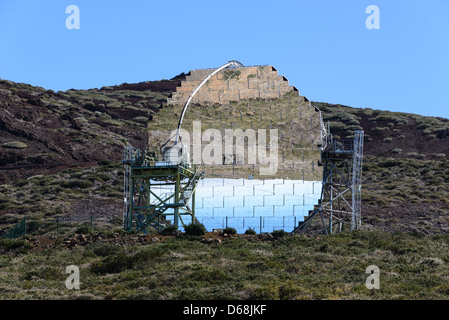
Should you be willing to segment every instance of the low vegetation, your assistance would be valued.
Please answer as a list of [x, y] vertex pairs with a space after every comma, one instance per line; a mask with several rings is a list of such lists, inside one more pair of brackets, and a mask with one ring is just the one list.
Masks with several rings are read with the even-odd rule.
[[[50, 170], [55, 163], [71, 160], [72, 166], [29, 174], [24, 177], [11, 175], [12, 170], [3, 172], [4, 184], [0, 186], [0, 236], [26, 215], [27, 219], [27, 235], [18, 239], [0, 239], [0, 299], [330, 299], [447, 299], [449, 295], [447, 276], [449, 272], [449, 199], [448, 154], [449, 120], [367, 108], [361, 109], [316, 102], [336, 139], [351, 139], [355, 130], [363, 129], [365, 133], [362, 198], [362, 230], [325, 236], [300, 236], [277, 230], [268, 235], [260, 235], [250, 228], [242, 235], [236, 234], [235, 229], [227, 228], [220, 235], [207, 233], [202, 225], [190, 224], [181, 235], [174, 228], [144, 236], [122, 232], [123, 171], [118, 158], [124, 142], [145, 143], [148, 121], [155, 136], [163, 140], [163, 132], [175, 128], [180, 110], [165, 104], [171, 92], [153, 92], [141, 84], [136, 87], [126, 84], [98, 89], [59, 92], [0, 80], [1, 108], [14, 110], [14, 117], [2, 112], [10, 136], [4, 136], [0, 148], [2, 165], [43, 164]], [[318, 159], [319, 154], [296, 151], [318, 141], [302, 138], [295, 118], [308, 116], [297, 108], [282, 108], [294, 101], [287, 95], [281, 99], [273, 99], [269, 106], [256, 99], [228, 105], [192, 106], [184, 126], [191, 127], [193, 120], [201, 119], [203, 128], [267, 128], [273, 126], [280, 128], [281, 144], [286, 160]], [[70, 290], [65, 287], [66, 269], [70, 265], [80, 266], [81, 290]], [[366, 286], [366, 268], [372, 264], [380, 268], [380, 290], [369, 290]], [[278, 177], [293, 177], [301, 171], [294, 166], [279, 168]], [[83, 159], [93, 162], [83, 167], [76, 164]], [[320, 167], [309, 175], [320, 179]]]
[[[159, 242], [125, 246], [102, 243], [94, 243], [67, 249], [55, 245], [40, 251], [33, 251], [26, 248], [28, 240], [3, 240], [0, 244], [5, 253], [0, 256], [0, 290], [4, 299], [246, 299], [448, 299], [449, 289], [446, 277], [449, 271], [448, 235], [425, 237], [416, 233], [393, 233], [378, 231], [341, 232], [328, 237], [310, 237], [286, 234], [273, 240], [259, 241], [257, 236], [246, 238], [236, 237], [227, 239], [220, 243], [207, 244], [194, 237], [171, 237]], [[80, 266], [80, 290], [70, 290], [65, 287], [66, 269], [70, 265]], [[365, 271], [371, 264], [380, 268], [380, 289], [368, 290], [365, 284], [368, 275]]]

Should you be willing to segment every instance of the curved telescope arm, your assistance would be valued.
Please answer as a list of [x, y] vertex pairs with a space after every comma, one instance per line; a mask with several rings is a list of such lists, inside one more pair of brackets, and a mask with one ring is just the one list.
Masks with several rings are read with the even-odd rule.
[[175, 144], [179, 143], [178, 142], [180, 129], [181, 127], [182, 121], [188, 106], [195, 95], [206, 82], [213, 76], [222, 70], [226, 68], [231, 66], [238, 67], [243, 67], [243, 64], [235, 60], [232, 60], [215, 70], [204, 79], [198, 86], [190, 95], [183, 108], [178, 124], [176, 136], [175, 140]]

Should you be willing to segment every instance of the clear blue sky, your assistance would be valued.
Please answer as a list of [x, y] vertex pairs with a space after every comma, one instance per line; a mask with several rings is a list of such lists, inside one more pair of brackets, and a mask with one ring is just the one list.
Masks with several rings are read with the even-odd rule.
[[[230, 60], [238, 60], [245, 65], [272, 65], [305, 95], [311, 100], [386, 110], [407, 112], [449, 118], [449, 0], [416, 1], [412, 0], [348, 0], [242, 1], [226, 0], [155, 1], [131, 0], [126, 1], [100, 0], [0, 0], [0, 78], [19, 82], [23, 82], [55, 90], [98, 88], [102, 86], [172, 78], [180, 73], [199, 68], [217, 67]], [[364, 12], [368, 5], [376, 5], [380, 10], [380, 30], [368, 30], [364, 22], [370, 15]], [[66, 6], [78, 5], [80, 12], [80, 30], [66, 28]]]

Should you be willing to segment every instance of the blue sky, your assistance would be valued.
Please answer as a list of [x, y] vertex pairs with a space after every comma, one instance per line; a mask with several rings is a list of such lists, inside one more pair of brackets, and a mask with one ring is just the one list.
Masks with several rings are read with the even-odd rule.
[[[245, 65], [272, 65], [306, 96], [313, 101], [336, 103], [358, 107], [407, 112], [449, 118], [449, 1], [379, 0], [238, 1], [230, 0], [153, 1], [133, 0], [124, 1], [102, 0], [0, 0], [0, 78], [19, 82], [23, 82], [55, 90], [99, 88], [108, 85], [165, 79], [169, 79], [180, 73], [199, 68], [218, 67], [230, 60], [238, 60]], [[370, 16], [365, 11], [368, 5], [376, 5], [380, 11], [380, 30], [368, 30], [364, 21]], [[80, 11], [80, 29], [66, 29], [66, 20], [69, 15], [65, 12], [68, 5], [77, 5]]]

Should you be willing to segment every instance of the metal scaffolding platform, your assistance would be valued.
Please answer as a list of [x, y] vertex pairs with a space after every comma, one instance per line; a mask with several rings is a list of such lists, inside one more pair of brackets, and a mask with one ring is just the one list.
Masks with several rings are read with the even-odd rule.
[[[172, 163], [168, 161], [158, 161], [152, 153], [135, 149], [131, 146], [126, 146], [123, 154], [122, 161], [124, 168], [124, 227], [126, 231], [136, 230], [147, 233], [151, 227], [159, 231], [164, 229], [169, 225], [166, 216], [173, 216], [173, 227], [178, 228], [180, 222], [184, 225], [183, 215], [190, 217], [191, 222], [195, 222], [195, 189], [198, 182], [204, 175], [202, 166], [197, 167], [183, 162]], [[154, 191], [162, 186], [168, 191], [162, 194]], [[192, 198], [191, 207], [188, 203]]]
[[310, 211], [308, 216], [294, 229], [293, 233], [304, 233], [311, 225], [314, 218], [320, 217], [322, 228], [314, 226], [313, 231], [327, 234], [342, 231], [346, 225], [350, 225], [350, 229], [354, 230], [359, 228], [361, 224], [361, 181], [363, 150], [364, 132], [361, 130], [354, 131], [354, 140], [335, 141], [322, 123], [322, 133], [321, 161], [319, 165], [323, 166], [323, 172], [321, 198], [318, 205]]

